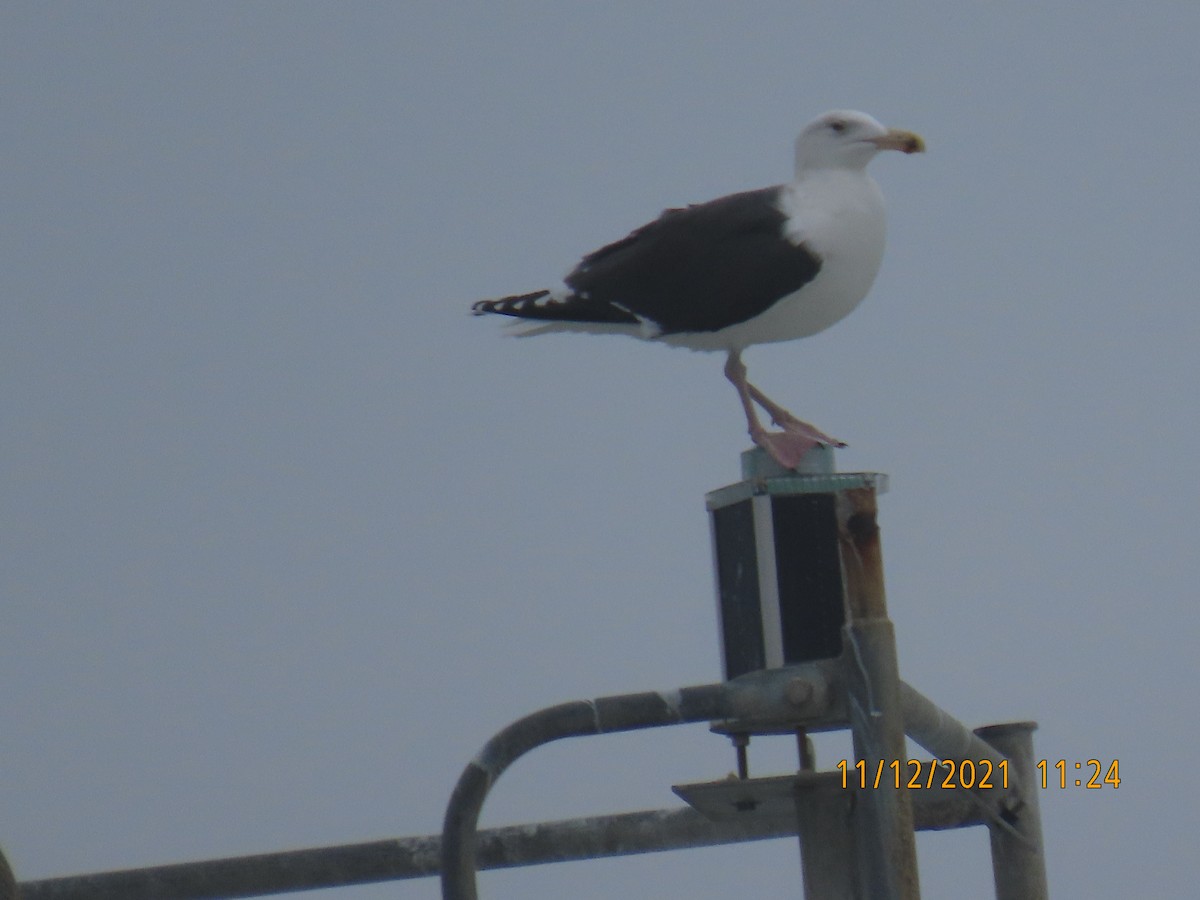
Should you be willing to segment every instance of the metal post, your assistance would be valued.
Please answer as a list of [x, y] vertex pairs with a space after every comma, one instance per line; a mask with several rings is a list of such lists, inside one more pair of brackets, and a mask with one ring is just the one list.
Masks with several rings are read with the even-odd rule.
[[[875, 492], [871, 487], [839, 491], [837, 509], [847, 602], [846, 645], [846, 679], [847, 699], [855, 756], [866, 763], [868, 772], [882, 766], [890, 776], [892, 762], [905, 760], [906, 749], [894, 631], [887, 617]], [[884, 777], [878, 786], [859, 792], [853, 815], [862, 896], [876, 900], [920, 900], [912, 806], [906, 787]]]
[[798, 786], [796, 792], [796, 807], [805, 900], [856, 900], [859, 896], [856, 885], [855, 836], [853, 825], [853, 811], [856, 796], [853, 790], [839, 789], [836, 793]]
[[0, 851], [0, 900], [18, 900], [19, 894], [17, 883], [12, 870], [1, 848]]
[[976, 733], [1009, 759], [1011, 767], [1026, 787], [1021, 795], [1024, 802], [1016, 811], [1006, 814], [1002, 822], [989, 822], [989, 829], [995, 887], [997, 900], [1047, 900], [1048, 891], [1037, 790], [1032, 787], [1036, 779], [1032, 735], [1037, 725], [1030, 721], [995, 725], [977, 729]]

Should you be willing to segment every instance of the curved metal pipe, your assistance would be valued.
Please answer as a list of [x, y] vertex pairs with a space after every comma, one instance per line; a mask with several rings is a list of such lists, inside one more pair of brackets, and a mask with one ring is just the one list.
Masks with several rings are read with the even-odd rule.
[[[720, 720], [767, 721], [801, 720], [812, 706], [824, 707], [827, 690], [805, 691], [788, 690], [797, 682], [821, 677], [808, 670], [800, 680], [794, 668], [755, 672], [725, 683], [684, 688], [675, 691], [628, 694], [566, 703], [540, 710], [510, 724], [489, 740], [461, 774], [446, 808], [441, 841], [441, 876], [443, 900], [477, 900], [476, 871], [476, 845], [477, 825], [482, 806], [493, 784], [510, 765], [527, 752], [561, 738], [619, 732], [677, 724]], [[1005, 756], [902, 681], [899, 690], [908, 735], [940, 757], [1003, 760]], [[990, 821], [1000, 824], [1004, 813], [1020, 805], [1019, 787], [1014, 776], [1008, 787], [974, 795]]]
[[797, 713], [797, 704], [788, 700], [785, 687], [794, 679], [794, 673], [783, 672], [757, 673], [726, 683], [684, 688], [675, 691], [629, 694], [561, 704], [538, 711], [514, 722], [495, 735], [465, 768], [456, 785], [447, 806], [442, 833], [442, 895], [447, 900], [477, 900], [475, 850], [477, 823], [483, 803], [494, 782], [517, 758], [535, 748], [561, 738], [627, 731], [684, 723], [748, 717], [783, 718]]

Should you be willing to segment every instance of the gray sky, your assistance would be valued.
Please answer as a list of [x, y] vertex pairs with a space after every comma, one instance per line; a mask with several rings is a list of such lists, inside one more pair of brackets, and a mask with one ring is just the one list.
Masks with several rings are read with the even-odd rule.
[[[819, 337], [749, 351], [753, 380], [799, 414], [849, 441], [838, 467], [890, 473], [880, 517], [903, 677], [970, 725], [1036, 718], [1039, 758], [1121, 760], [1120, 790], [1050, 790], [1040, 795], [1054, 897], [1186, 896], [1196, 881], [1196, 589], [1197, 200], [1196, 4], [872, 3], [7, 3], [0, 12], [2, 218], [0, 248], [0, 584], [6, 616], [0, 636], [0, 839], [21, 879], [434, 832], [460, 768], [493, 732], [518, 716], [561, 700], [709, 682], [720, 677], [704, 492], [735, 480], [745, 427], [718, 358], [616, 338], [561, 336], [514, 342], [465, 312], [471, 300], [543, 287], [586, 252], [673, 206], [787, 179], [797, 128], [828, 107], [855, 107], [927, 137], [925, 157], [884, 156], [871, 167], [890, 201], [889, 251], [873, 293], [853, 316]], [[497, 785], [482, 817], [490, 825], [672, 805], [669, 784], [722, 777], [734, 763], [724, 740], [693, 727], [561, 743], [521, 760]], [[483, 875], [482, 896], [798, 895], [797, 851], [792, 840]], [[986, 833], [921, 835], [920, 872], [926, 898], [989, 896]], [[430, 880], [338, 891], [337, 898], [438, 896]], [[780, 773], [795, 765], [787, 740], [752, 745], [754, 770]], [[817, 747], [827, 767], [850, 750], [832, 738]]]

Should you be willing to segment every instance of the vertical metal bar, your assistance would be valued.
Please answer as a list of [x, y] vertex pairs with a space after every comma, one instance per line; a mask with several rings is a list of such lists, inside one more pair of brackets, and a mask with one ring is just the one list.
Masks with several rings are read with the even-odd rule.
[[749, 734], [743, 733], [737, 733], [729, 736], [735, 748], [736, 753], [737, 775], [739, 780], [745, 780], [749, 777], [748, 766], [748, 754], [747, 750], [750, 739]]
[[848, 621], [888, 618], [884, 586], [882, 554], [878, 527], [876, 494], [873, 487], [844, 489], [837, 494], [837, 508], [839, 539], [842, 550]]
[[893, 626], [887, 616], [875, 492], [873, 488], [856, 488], [838, 492], [838, 520], [847, 604], [846, 645], [846, 673], [847, 702], [856, 758], [865, 762], [869, 779], [867, 788], [859, 791], [853, 814], [861, 895], [872, 900], [920, 900], [912, 806], [906, 786], [897, 777], [906, 749], [898, 667]]
[[0, 849], [0, 900], [18, 900], [19, 894], [17, 883], [12, 870], [4, 854], [2, 849]]
[[1037, 726], [1032, 721], [993, 725], [975, 730], [977, 734], [1006, 756], [1024, 788], [1021, 794], [1022, 805], [1014, 811], [1004, 813], [1002, 823], [989, 823], [989, 829], [995, 887], [997, 900], [1048, 900], [1048, 890], [1036, 780], [1032, 734]]
[[806, 727], [801, 726], [796, 727], [796, 736], [798, 753], [799, 769], [802, 771], [813, 771], [815, 768], [815, 756], [811, 739], [809, 738]]
[[784, 665], [784, 651], [781, 618], [781, 604], [778, 567], [774, 535], [772, 497], [763, 495], [751, 498], [755, 542], [757, 553], [757, 579], [763, 637], [765, 668], [776, 668]]
[[796, 793], [799, 838], [805, 900], [861, 900], [856, 885], [855, 842], [852, 815], [856, 794], [854, 790], [824, 791], [798, 785]]

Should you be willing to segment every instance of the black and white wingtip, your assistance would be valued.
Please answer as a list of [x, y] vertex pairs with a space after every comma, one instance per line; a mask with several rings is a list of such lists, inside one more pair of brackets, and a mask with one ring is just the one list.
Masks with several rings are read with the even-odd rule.
[[509, 333], [518, 336], [528, 336], [555, 331], [570, 331], [594, 333], [633, 333], [643, 328], [643, 322], [627, 310], [613, 303], [596, 300], [585, 293], [577, 293], [565, 288], [554, 290], [544, 290], [474, 303], [471, 308], [473, 315], [495, 314], [514, 318]]

